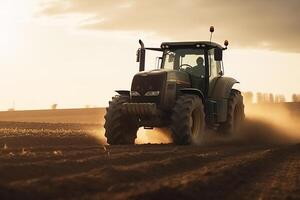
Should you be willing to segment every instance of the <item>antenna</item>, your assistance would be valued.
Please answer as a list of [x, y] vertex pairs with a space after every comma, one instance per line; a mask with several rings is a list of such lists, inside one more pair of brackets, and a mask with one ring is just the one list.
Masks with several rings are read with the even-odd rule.
[[210, 34], [211, 32], [210, 37], [210, 41], [211, 43], [213, 33], [214, 31], [214, 26], [210, 26]]

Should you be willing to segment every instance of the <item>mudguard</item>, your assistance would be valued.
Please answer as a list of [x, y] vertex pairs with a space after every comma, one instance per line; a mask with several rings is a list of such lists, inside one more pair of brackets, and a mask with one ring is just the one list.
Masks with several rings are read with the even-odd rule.
[[203, 102], [204, 100], [204, 96], [201, 90], [200, 90], [193, 88], [183, 88], [179, 90], [184, 94], [189, 94], [198, 95], [202, 100]]
[[225, 99], [229, 98], [231, 90], [234, 84], [239, 83], [238, 81], [232, 78], [228, 77], [220, 77], [213, 79], [210, 85], [212, 86], [209, 89], [209, 98], [216, 100], [220, 100], [225, 98]]

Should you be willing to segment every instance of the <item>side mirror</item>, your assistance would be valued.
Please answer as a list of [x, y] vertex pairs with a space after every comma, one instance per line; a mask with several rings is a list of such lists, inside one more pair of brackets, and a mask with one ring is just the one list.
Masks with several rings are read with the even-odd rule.
[[162, 63], [162, 61], [163, 57], [156, 57], [156, 68], [159, 69]]
[[223, 50], [219, 48], [215, 48], [214, 51], [214, 57], [215, 61], [222, 61]]
[[136, 62], [140, 62], [140, 56], [141, 52], [139, 48], [136, 53]]

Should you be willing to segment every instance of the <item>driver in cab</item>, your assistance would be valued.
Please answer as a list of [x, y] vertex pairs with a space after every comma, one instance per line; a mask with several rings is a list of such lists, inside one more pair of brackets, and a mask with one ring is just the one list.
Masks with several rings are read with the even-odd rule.
[[192, 67], [187, 68], [186, 71], [187, 72], [194, 76], [204, 78], [205, 76], [205, 66], [203, 65], [204, 61], [205, 60], [201, 57], [198, 57], [196, 61], [197, 65]]

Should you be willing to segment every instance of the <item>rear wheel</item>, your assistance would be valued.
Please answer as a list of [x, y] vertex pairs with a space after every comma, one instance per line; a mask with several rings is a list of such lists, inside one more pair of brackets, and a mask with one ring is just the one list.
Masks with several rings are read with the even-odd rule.
[[175, 144], [184, 145], [189, 144], [193, 141], [199, 142], [204, 133], [205, 122], [205, 118], [204, 109], [202, 101], [198, 96], [194, 95], [184, 95], [179, 97], [175, 104], [171, 118], [171, 126], [170, 126], [172, 133], [172, 137]]
[[226, 122], [220, 125], [219, 130], [221, 132], [226, 134], [230, 134], [237, 133], [239, 132], [243, 122], [245, 118], [244, 109], [243, 98], [240, 91], [233, 89], [232, 88], [228, 101], [227, 120]]
[[116, 96], [109, 103], [105, 117], [105, 122], [104, 126], [105, 130], [105, 135], [107, 139], [107, 143], [111, 145], [128, 144], [134, 144], [137, 134], [138, 126], [138, 122], [136, 117], [124, 114], [122, 111], [122, 104], [128, 102], [128, 97]]

